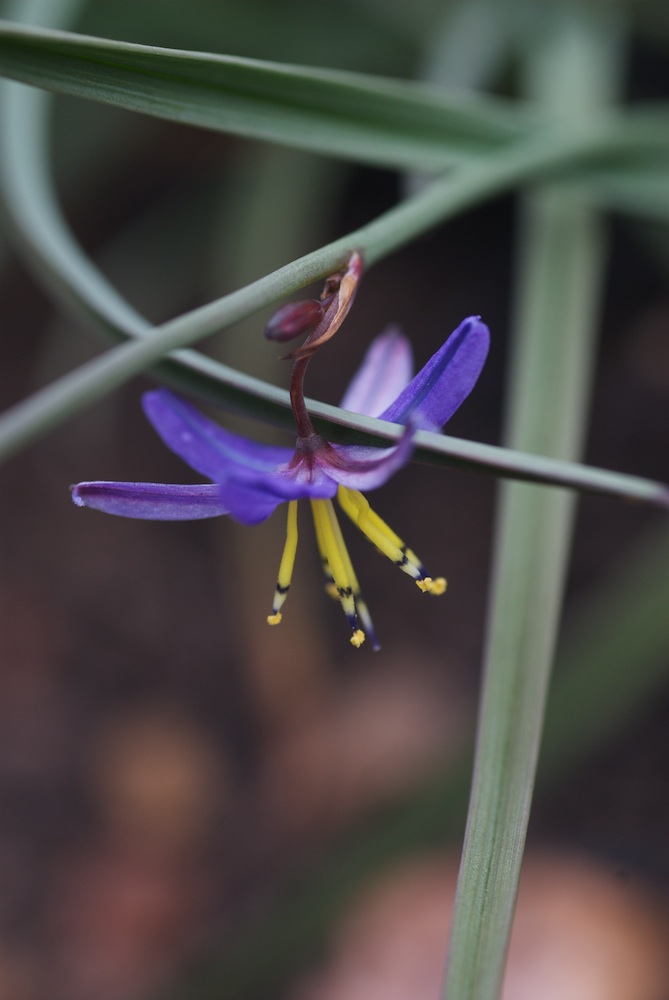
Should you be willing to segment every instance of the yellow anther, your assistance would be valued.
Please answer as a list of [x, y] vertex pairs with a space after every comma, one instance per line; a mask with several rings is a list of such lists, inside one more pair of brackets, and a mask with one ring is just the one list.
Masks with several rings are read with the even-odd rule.
[[358, 629], [351, 635], [350, 641], [354, 647], [358, 648], [362, 645], [365, 640], [365, 634], [362, 630]]
[[328, 596], [336, 600], [339, 600], [339, 594], [337, 590], [336, 586], [333, 581], [328, 581], [325, 585], [325, 591]]
[[434, 579], [430, 577], [426, 577], [415, 581], [420, 590], [425, 593], [429, 593], [435, 596], [440, 596], [447, 590], [447, 582], [445, 578], [441, 577]]
[[282, 614], [279, 612], [267, 616], [267, 623], [270, 625], [277, 625], [281, 622], [282, 618]]

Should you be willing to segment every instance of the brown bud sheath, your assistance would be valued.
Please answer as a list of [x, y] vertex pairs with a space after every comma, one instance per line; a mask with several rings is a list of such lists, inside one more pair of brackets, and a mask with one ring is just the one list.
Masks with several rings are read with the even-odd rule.
[[287, 342], [300, 335], [304, 334], [321, 322], [325, 311], [324, 303], [314, 300], [304, 300], [286, 304], [277, 310], [270, 319], [265, 330], [265, 337], [270, 340], [280, 342]]

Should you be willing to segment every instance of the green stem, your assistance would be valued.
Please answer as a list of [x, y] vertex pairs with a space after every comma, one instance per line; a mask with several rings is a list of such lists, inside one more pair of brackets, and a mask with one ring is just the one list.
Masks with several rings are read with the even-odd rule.
[[[502, 484], [495, 548], [493, 582], [472, 792], [453, 922], [445, 995], [453, 1000], [496, 1000], [501, 988], [534, 783], [546, 695], [557, 634], [574, 512], [574, 497], [561, 490], [545, 490], [518, 484]], [[602, 281], [603, 245], [597, 215], [575, 193], [546, 187], [525, 199], [518, 314], [507, 440], [511, 446], [572, 459], [580, 453], [586, 421], [598, 303]], [[565, 21], [547, 29], [547, 41], [533, 53], [530, 68], [541, 68], [534, 93], [562, 114], [587, 114], [601, 80], [599, 60], [610, 54], [608, 34], [593, 32], [575, 9], [572, 17], [564, 9]]]

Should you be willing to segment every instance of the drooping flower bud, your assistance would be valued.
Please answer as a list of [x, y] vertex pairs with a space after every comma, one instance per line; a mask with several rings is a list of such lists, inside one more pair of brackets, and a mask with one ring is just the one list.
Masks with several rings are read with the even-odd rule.
[[317, 325], [322, 319], [325, 311], [326, 303], [315, 300], [304, 300], [285, 304], [274, 313], [267, 324], [264, 335], [267, 339], [278, 342], [287, 342], [299, 336], [307, 333]]

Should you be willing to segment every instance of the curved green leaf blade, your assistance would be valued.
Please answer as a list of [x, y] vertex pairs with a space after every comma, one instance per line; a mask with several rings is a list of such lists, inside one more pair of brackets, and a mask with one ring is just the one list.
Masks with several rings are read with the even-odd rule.
[[22, 82], [76, 96], [93, 99], [176, 122], [284, 144], [362, 162], [415, 169], [438, 170], [476, 154], [497, 149], [509, 141], [527, 134], [538, 123], [526, 109], [513, 108], [501, 102], [459, 96], [449, 98], [425, 86], [346, 72], [291, 66], [237, 57], [160, 48], [4, 22], [0, 22], [0, 73]]

